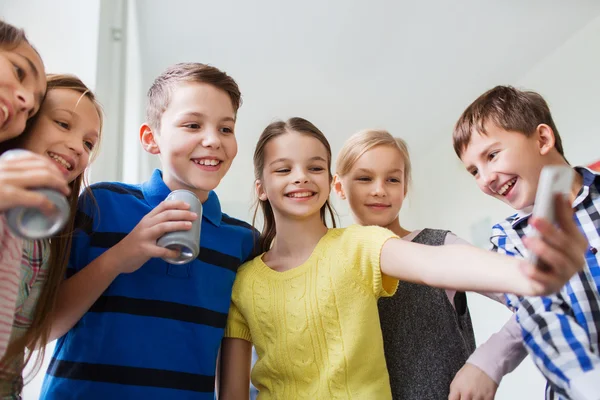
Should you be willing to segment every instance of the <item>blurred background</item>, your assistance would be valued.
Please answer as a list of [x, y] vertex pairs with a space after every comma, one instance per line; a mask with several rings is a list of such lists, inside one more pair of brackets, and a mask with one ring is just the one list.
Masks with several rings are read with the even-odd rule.
[[[24, 29], [42, 56], [48, 72], [73, 72], [94, 88], [106, 114], [101, 154], [92, 168], [91, 180], [143, 182], [160, 163], [142, 151], [138, 141], [138, 127], [144, 121], [145, 93], [154, 79], [166, 66], [186, 60], [211, 64], [234, 76], [243, 93], [236, 131], [240, 151], [228, 175], [217, 190], [226, 213], [250, 222], [253, 197], [252, 152], [261, 130], [273, 120], [301, 116], [315, 123], [329, 138], [335, 154], [349, 135], [364, 128], [384, 128], [408, 141], [414, 164], [413, 186], [400, 218], [407, 230], [428, 227], [449, 229], [478, 246], [485, 247], [491, 226], [511, 213], [511, 209], [481, 193], [452, 150], [451, 139], [452, 126], [466, 106], [487, 89], [502, 83], [540, 92], [549, 103], [564, 144], [567, 157], [572, 164], [588, 165], [600, 159], [600, 140], [597, 117], [600, 105], [600, 1], [529, 0], [395, 1], [378, 0], [280, 1], [128, 0], [0, 0], [0, 17]], [[544, 379], [529, 359], [502, 381], [496, 399], [543, 399]], [[470, 306], [478, 343], [502, 327], [510, 312], [480, 295], [469, 295]], [[37, 399], [43, 376], [41, 372], [25, 389], [24, 399]], [[343, 227], [352, 222], [346, 205], [333, 199]]]

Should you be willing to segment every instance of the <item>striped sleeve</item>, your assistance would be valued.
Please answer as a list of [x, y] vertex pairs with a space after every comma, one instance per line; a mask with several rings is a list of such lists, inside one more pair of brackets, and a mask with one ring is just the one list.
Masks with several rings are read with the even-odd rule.
[[18, 296], [20, 283], [20, 266], [22, 246], [22, 240], [13, 235], [9, 229], [4, 215], [0, 213], [0, 318], [0, 358], [4, 355], [10, 338], [14, 318], [16, 301]]

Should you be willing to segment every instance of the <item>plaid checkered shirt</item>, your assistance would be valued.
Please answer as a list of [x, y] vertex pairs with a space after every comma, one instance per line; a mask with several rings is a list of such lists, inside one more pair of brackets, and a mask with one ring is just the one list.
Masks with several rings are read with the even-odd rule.
[[[585, 255], [586, 264], [584, 270], [575, 276], [555, 295], [542, 297], [521, 297], [507, 294], [508, 305], [516, 310], [518, 320], [521, 326], [525, 345], [537, 366], [548, 380], [546, 391], [546, 399], [600, 399], [600, 255], [597, 251], [600, 246], [600, 175], [588, 169], [579, 167], [574, 169], [583, 176], [583, 186], [573, 204], [575, 221], [589, 242], [589, 247]], [[527, 224], [531, 214], [522, 212], [510, 217], [493, 227], [491, 239], [492, 251], [518, 257], [527, 257], [527, 252], [521, 238], [529, 233], [531, 227]]]

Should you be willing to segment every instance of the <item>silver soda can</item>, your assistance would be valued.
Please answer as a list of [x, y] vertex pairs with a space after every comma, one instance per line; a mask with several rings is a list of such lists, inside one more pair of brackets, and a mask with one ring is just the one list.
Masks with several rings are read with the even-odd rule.
[[165, 261], [171, 264], [183, 264], [188, 263], [196, 259], [199, 253], [200, 245], [200, 237], [202, 213], [202, 204], [193, 192], [186, 190], [174, 190], [169, 195], [166, 200], [177, 200], [182, 201], [190, 205], [189, 211], [196, 213], [199, 217], [192, 222], [192, 226], [190, 230], [168, 232], [158, 239], [157, 246], [179, 251], [181, 255], [177, 258], [164, 258]]
[[[53, 203], [55, 210], [49, 215], [44, 214], [39, 209], [32, 207], [23, 207], [21, 206], [10, 209], [6, 212], [7, 223], [11, 230], [17, 235], [26, 239], [41, 239], [50, 237], [58, 233], [65, 226], [70, 214], [70, 207], [67, 198], [59, 192], [55, 190], [47, 188], [36, 188], [30, 190], [43, 194]], [[1, 157], [3, 159], [9, 159], [21, 154], [30, 153], [26, 150], [18, 149], [6, 151]]]

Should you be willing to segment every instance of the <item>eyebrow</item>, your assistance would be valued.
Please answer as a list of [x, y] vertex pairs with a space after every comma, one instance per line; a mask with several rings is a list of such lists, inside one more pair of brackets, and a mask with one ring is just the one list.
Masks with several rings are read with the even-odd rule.
[[[318, 156], [317, 156], [309, 158], [309, 161], [318, 161], [327, 162], [327, 160], [322, 157]], [[268, 165], [272, 165], [277, 163], [280, 162], [290, 161], [289, 160], [288, 158], [280, 158], [273, 161]]]
[[[204, 114], [199, 112], [191, 111], [189, 112], [184, 112], [178, 115], [178, 118], [181, 118], [189, 116], [193, 116], [199, 118], [204, 118], [207, 116]], [[231, 122], [235, 123], [236, 122], [235, 118], [231, 117], [225, 117], [220, 119], [221, 122]]]
[[[372, 173], [373, 173], [373, 171], [369, 169], [365, 168], [359, 168], [358, 167], [357, 172]], [[389, 171], [385, 171], [388, 173], [403, 173], [403, 170], [399, 168], [394, 169]]]

